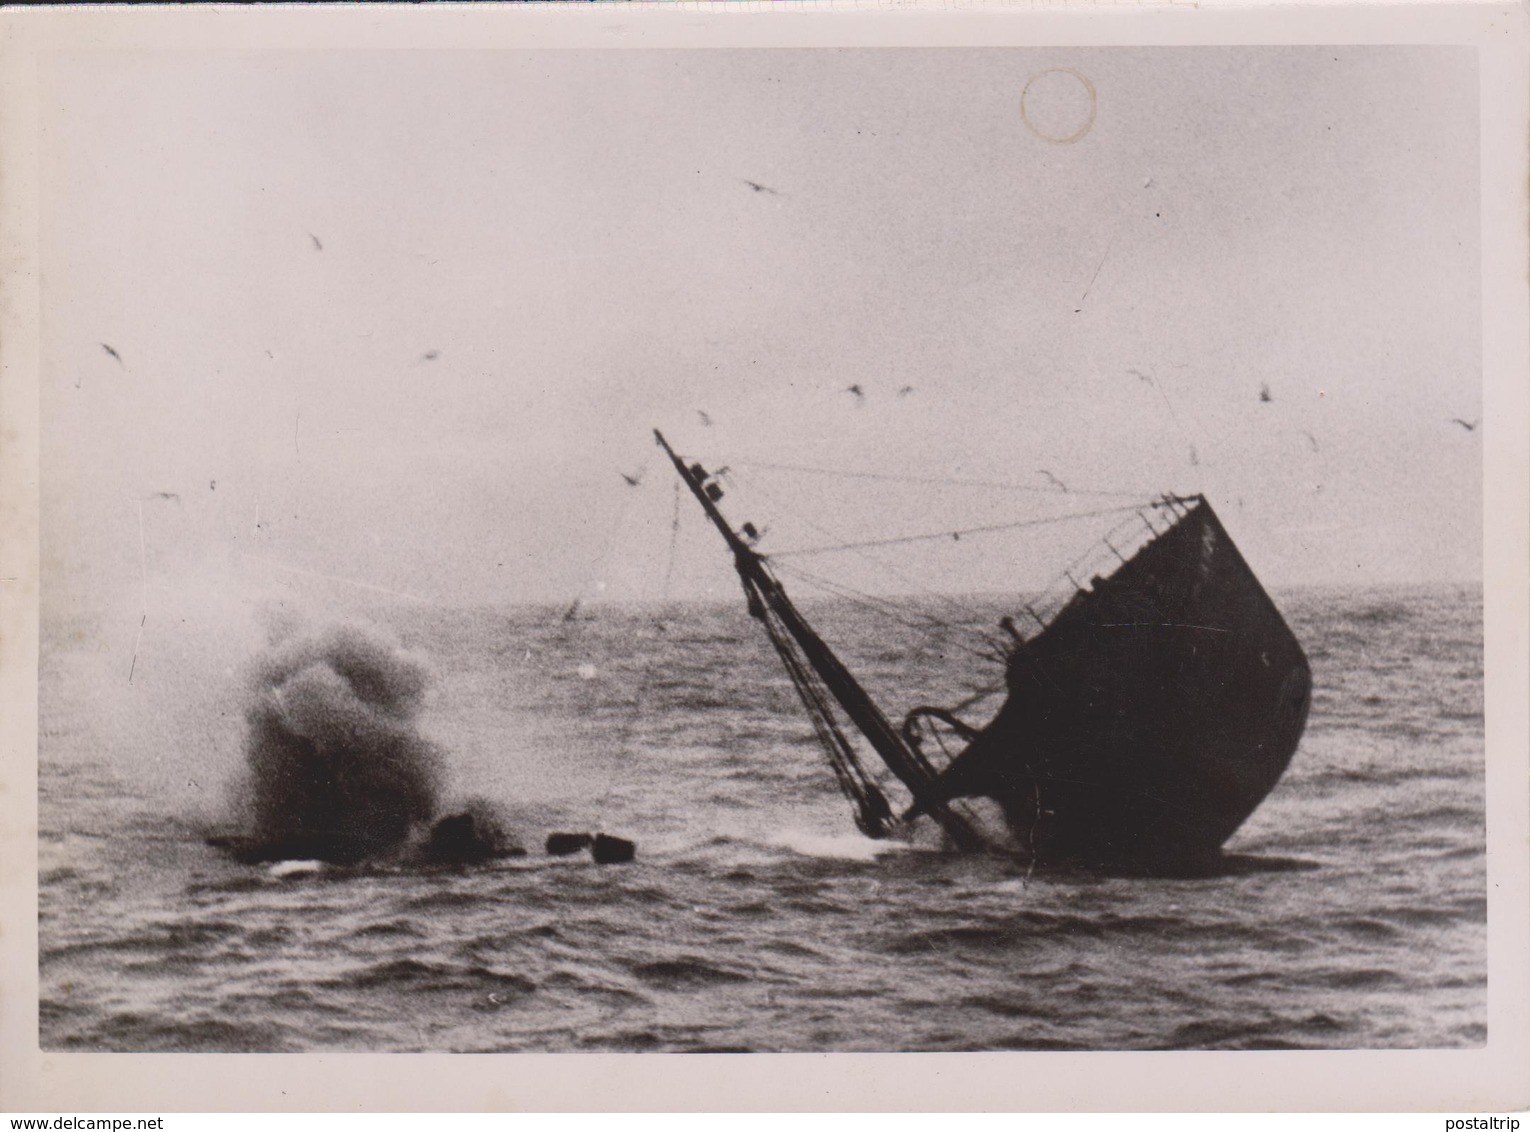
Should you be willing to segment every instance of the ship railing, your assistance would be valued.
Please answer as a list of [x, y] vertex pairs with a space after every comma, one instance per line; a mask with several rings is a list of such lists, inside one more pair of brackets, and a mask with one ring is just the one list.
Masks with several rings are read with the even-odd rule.
[[1011, 621], [1014, 634], [1022, 641], [1029, 641], [1042, 633], [1079, 594], [1088, 592], [1112, 575], [1153, 539], [1164, 533], [1188, 512], [1195, 500], [1166, 494], [1122, 518], [1098, 540], [1090, 545], [1048, 584], [1024, 601]]

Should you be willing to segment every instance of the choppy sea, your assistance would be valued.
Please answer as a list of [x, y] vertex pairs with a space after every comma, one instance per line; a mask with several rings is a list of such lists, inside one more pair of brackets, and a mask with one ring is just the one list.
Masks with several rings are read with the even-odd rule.
[[[197, 615], [148, 619], [129, 676], [124, 645], [137, 628], [86, 615], [44, 617], [40, 686], [40, 1039], [45, 1050], [731, 1051], [1473, 1047], [1486, 1041], [1486, 912], [1481, 592], [1476, 587], [1297, 589], [1274, 594], [1313, 663], [1315, 696], [1308, 729], [1285, 779], [1227, 846], [1230, 852], [1304, 867], [1175, 880], [1026, 872], [1020, 864], [860, 838], [775, 656], [739, 604], [638, 609], [595, 608], [566, 623], [561, 610], [383, 604], [345, 614], [391, 633], [435, 672], [421, 725], [447, 754], [447, 797], [489, 797], [531, 851], [525, 857], [454, 870], [378, 865], [294, 873], [235, 862], [203, 841], [230, 823], [229, 790], [241, 771], [249, 658], [263, 643], [256, 625]], [[812, 615], [892, 715], [916, 703], [954, 703], [997, 668], [939, 638], [891, 635], [851, 607], [821, 606]], [[637, 841], [635, 862], [608, 866], [541, 853], [546, 832], [599, 829]], [[992, 624], [1001, 607], [973, 602], [973, 624]]]

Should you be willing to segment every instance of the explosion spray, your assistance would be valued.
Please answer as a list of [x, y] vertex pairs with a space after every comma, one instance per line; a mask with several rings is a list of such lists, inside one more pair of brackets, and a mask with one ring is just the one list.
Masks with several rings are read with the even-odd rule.
[[264, 858], [311, 858], [346, 864], [388, 855], [403, 847], [413, 832], [436, 817], [442, 776], [443, 753], [420, 733], [415, 723], [431, 678], [425, 664], [374, 631], [351, 625], [337, 625], [279, 643], [257, 660], [253, 677], [244, 748], [248, 770], [248, 805], [252, 836]]

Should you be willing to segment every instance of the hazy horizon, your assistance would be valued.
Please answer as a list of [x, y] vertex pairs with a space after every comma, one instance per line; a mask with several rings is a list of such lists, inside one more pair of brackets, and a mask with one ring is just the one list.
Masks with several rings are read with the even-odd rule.
[[[708, 464], [793, 466], [1035, 487], [1030, 493], [754, 474], [724, 504], [784, 540], [792, 520], [854, 542], [1086, 505], [1081, 489], [1206, 492], [1264, 585], [1481, 583], [1481, 382], [1476, 65], [1472, 50], [1439, 46], [708, 51], [94, 53], [56, 58], [43, 68], [43, 535], [45, 600], [171, 616], [200, 589], [235, 602], [350, 585], [457, 605], [732, 595], [731, 562], [688, 498], [673, 537], [673, 475], [652, 443], [654, 425]], [[924, 590], [1014, 592], [1046, 580], [1067, 560], [1067, 538], [1028, 533], [957, 560], [930, 546], [906, 559]], [[847, 561], [849, 584], [887, 591], [870, 566]]]

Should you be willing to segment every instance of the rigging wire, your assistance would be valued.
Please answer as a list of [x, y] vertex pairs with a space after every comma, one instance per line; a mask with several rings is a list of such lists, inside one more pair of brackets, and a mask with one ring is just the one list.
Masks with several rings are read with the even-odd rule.
[[1130, 504], [1120, 506], [1045, 518], [1012, 521], [1007, 523], [881, 539], [839, 544], [832, 544], [776, 551], [768, 556], [771, 560], [787, 557], [797, 557], [919, 542], [949, 539], [955, 536], [985, 533], [1042, 526], [1049, 524], [1135, 511], [1139, 505]]
[[605, 538], [597, 555], [593, 559], [565, 615], [566, 620], [573, 620], [573, 616], [584, 602], [592, 587], [598, 587], [600, 580], [598, 576], [604, 569], [610, 555], [627, 524], [635, 501], [628, 496], [617, 509], [614, 521], [608, 524]]
[[[951, 597], [922, 585], [886, 561], [861, 549], [851, 549], [856, 555], [920, 594], [940, 602], [964, 619], [970, 618], [973, 611]], [[945, 621], [928, 614], [917, 614], [932, 625], [948, 631], [967, 634], [980, 640], [985, 647], [1003, 649], [1003, 643], [996, 635], [958, 622]], [[833, 532], [802, 515], [796, 515], [799, 521], [823, 535], [832, 536]], [[753, 491], [773, 502], [784, 512], [775, 494], [751, 483], [746, 490]], [[789, 565], [787, 570], [794, 570], [810, 582], [825, 585], [828, 581]], [[856, 596], [874, 601], [870, 595], [845, 586], [841, 596]]]
[[956, 633], [966, 633], [978, 638], [984, 644], [997, 643], [997, 638], [991, 640], [979, 630], [958, 623], [945, 621], [931, 614], [904, 608], [890, 598], [872, 594], [807, 570], [793, 563], [776, 564], [776, 569], [836, 596], [844, 597], [868, 608], [883, 612], [891, 619], [910, 629], [930, 629]]
[[812, 573], [790, 564], [783, 564], [779, 569], [827, 592], [869, 609], [914, 631], [928, 631], [932, 629], [964, 634], [977, 638], [987, 648], [981, 648], [959, 643], [953, 646], [970, 655], [986, 661], [1006, 662], [1008, 657], [999, 649], [997, 641], [988, 637], [979, 630], [946, 622], [928, 615], [909, 612], [886, 600]]
[[[864, 479], [932, 485], [985, 488], [1051, 495], [1061, 494], [1056, 487], [1022, 484], [1012, 482], [957, 478], [916, 476], [898, 474], [840, 470], [802, 465], [752, 461], [732, 461], [734, 467], [755, 468], [854, 479]], [[1139, 490], [1130, 491], [1068, 488], [1067, 494], [1141, 499], [1143, 492]]]
[[[661, 596], [661, 608], [667, 605], [676, 560], [680, 521], [681, 487], [680, 481], [676, 479], [673, 485], [673, 502], [667, 563], [665, 571]], [[660, 621], [664, 620], [661, 613]]]
[[869, 837], [884, 837], [893, 816], [885, 796], [857, 756], [848, 738], [834, 717], [829, 701], [829, 694], [820, 677], [807, 665], [788, 640], [775, 612], [762, 604], [762, 622], [809, 716], [820, 744], [826, 753], [842, 792], [856, 808], [856, 825]]
[[[972, 612], [948, 594], [944, 594], [918, 583], [888, 561], [863, 551], [856, 551], [857, 557], [862, 558], [893, 577], [924, 595], [945, 604], [963, 616], [968, 616]], [[835, 533], [820, 523], [816, 523], [804, 516], [797, 516], [797, 520], [804, 526], [809, 526], [820, 534], [831, 536]], [[748, 488], [780, 506], [779, 496], [762, 488], [756, 483], [752, 483]], [[959, 627], [952, 623], [952, 629]]]
[[[778, 571], [800, 579], [826, 592], [853, 602], [916, 632], [932, 629], [954, 633], [976, 641], [980, 647], [953, 642], [954, 647], [975, 658], [1007, 667], [1009, 656], [1007, 643], [994, 634], [970, 625], [953, 622], [928, 614], [905, 610], [891, 602], [811, 572], [794, 563], [773, 563]], [[942, 602], [965, 618], [971, 616], [972, 611], [947, 595], [926, 589], [890, 564], [858, 547], [848, 547], [853, 553], [920, 592]], [[959, 712], [967, 710], [1004, 691], [1006, 684], [1000, 683], [970, 687], [970, 693], [951, 710]], [[778, 497], [751, 479], [748, 485], [738, 485], [775, 503], [781, 509]], [[798, 521], [824, 534], [831, 534], [827, 529], [799, 514]], [[1100, 513], [1109, 514], [1138, 509], [1134, 507], [1110, 508]], [[1062, 516], [1050, 521], [1060, 522], [1076, 516]]]
[[[846, 600], [864, 607], [917, 632], [925, 627], [907, 619], [902, 609], [889, 602], [820, 576], [792, 564], [783, 564], [779, 570]], [[985, 662], [994, 662], [1007, 669], [1010, 660], [1007, 650], [997, 639], [990, 638], [979, 630], [963, 626], [954, 626], [932, 618], [925, 619], [937, 629], [947, 629], [973, 636], [984, 646], [981, 650], [958, 641], [952, 642], [952, 648]], [[963, 712], [1006, 688], [1004, 682], [973, 687], [971, 693], [951, 710]]]
[[[626, 704], [618, 725], [615, 749], [626, 759], [634, 755], [634, 738], [644, 720], [648, 718], [648, 700], [652, 693], [655, 666], [645, 663], [641, 668], [641, 675]], [[651, 620], [657, 635], [667, 634], [671, 613], [669, 602], [673, 572], [676, 561], [681, 519], [680, 484], [676, 480], [670, 526], [669, 550], [656, 610]], [[617, 788], [614, 779], [594, 801], [595, 814], [599, 817], [609, 804]], [[617, 525], [624, 525], [635, 500], [629, 499], [622, 509]], [[644, 590], [651, 593], [651, 580], [644, 583]], [[642, 746], [642, 739], [639, 735], [636, 746]], [[638, 479], [644, 474], [640, 469]]]

